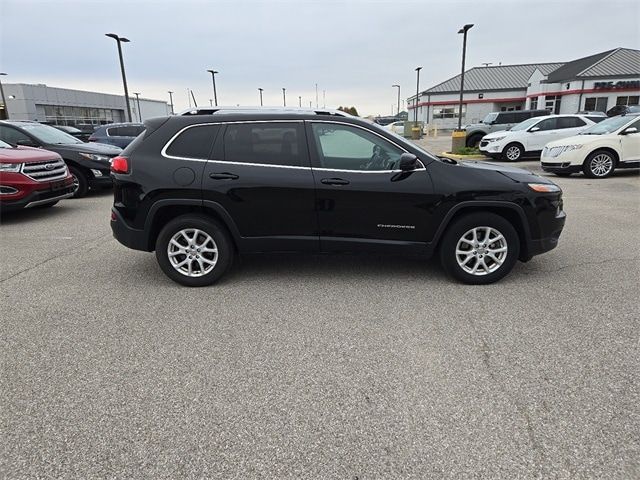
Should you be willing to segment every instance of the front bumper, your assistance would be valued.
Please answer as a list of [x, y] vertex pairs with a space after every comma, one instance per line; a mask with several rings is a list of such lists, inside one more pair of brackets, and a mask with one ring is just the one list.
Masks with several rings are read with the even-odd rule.
[[582, 165], [575, 165], [570, 162], [549, 162], [542, 159], [541, 162], [541, 167], [543, 171], [551, 173], [577, 173], [581, 171]]
[[148, 244], [148, 236], [144, 230], [135, 229], [128, 225], [128, 224], [116, 208], [111, 208], [111, 219], [110, 224], [114, 238], [127, 247], [135, 250], [148, 251], [152, 251]]
[[43, 185], [44, 188], [34, 189], [19, 198], [8, 199], [0, 197], [0, 210], [5, 211], [11, 211], [34, 207], [54, 202], [71, 197], [74, 193], [73, 179], [69, 177], [64, 180]]

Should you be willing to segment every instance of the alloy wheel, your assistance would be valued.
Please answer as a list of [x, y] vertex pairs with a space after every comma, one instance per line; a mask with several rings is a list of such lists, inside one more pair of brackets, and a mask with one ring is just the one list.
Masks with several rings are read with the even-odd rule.
[[216, 265], [218, 258], [218, 248], [216, 243], [210, 235], [201, 230], [193, 228], [187, 228], [179, 231], [173, 235], [168, 244], [167, 249], [167, 253], [171, 266], [180, 273], [188, 277], [200, 277], [209, 273]]
[[506, 239], [501, 232], [492, 227], [484, 226], [480, 226], [469, 230], [461, 236], [457, 243], [455, 254], [458, 265], [466, 272], [472, 275], [481, 276], [489, 274], [499, 269], [503, 264], [507, 256], [508, 248]]
[[506, 155], [509, 160], [513, 161], [518, 159], [521, 155], [520, 148], [514, 145], [514, 146], [509, 147], [506, 152]]
[[613, 158], [609, 155], [605, 153], [600, 153], [590, 160], [589, 167], [593, 175], [597, 177], [603, 177], [609, 174], [613, 167]]

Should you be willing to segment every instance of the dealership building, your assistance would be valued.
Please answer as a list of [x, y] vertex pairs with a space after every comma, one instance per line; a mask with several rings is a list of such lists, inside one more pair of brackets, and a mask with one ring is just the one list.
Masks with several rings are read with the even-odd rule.
[[[640, 97], [640, 50], [625, 48], [617, 48], [568, 62], [562, 62], [475, 67], [465, 72], [462, 112], [462, 124], [477, 123], [491, 112], [534, 109], [545, 109], [555, 113], [574, 113], [585, 110], [605, 112], [616, 105], [638, 105]], [[417, 120], [446, 129], [457, 127], [460, 90], [460, 74], [419, 93], [417, 105]], [[407, 99], [409, 107], [409, 120], [414, 120], [416, 109], [416, 95]]]
[[[28, 120], [60, 125], [80, 126], [89, 125], [97, 126], [102, 124], [122, 122], [127, 121], [125, 96], [53, 87], [42, 84], [34, 84], [10, 83], [3, 85], [10, 120]], [[138, 112], [138, 101], [134, 96], [130, 101], [132, 118], [134, 122], [157, 116], [165, 116], [171, 113], [169, 104], [165, 101], [140, 98]], [[0, 115], [5, 118], [4, 111], [0, 111]]]

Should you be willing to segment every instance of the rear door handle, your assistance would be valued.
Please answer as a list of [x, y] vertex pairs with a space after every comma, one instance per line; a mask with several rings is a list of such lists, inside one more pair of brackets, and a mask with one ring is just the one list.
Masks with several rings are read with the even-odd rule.
[[327, 185], [336, 185], [334, 186], [347, 185], [351, 183], [347, 180], [345, 180], [340, 178], [326, 178], [321, 180], [321, 183]]
[[238, 175], [226, 172], [223, 172], [219, 173], [212, 173], [208, 176], [212, 179], [219, 180], [235, 180], [239, 178], [239, 176]]

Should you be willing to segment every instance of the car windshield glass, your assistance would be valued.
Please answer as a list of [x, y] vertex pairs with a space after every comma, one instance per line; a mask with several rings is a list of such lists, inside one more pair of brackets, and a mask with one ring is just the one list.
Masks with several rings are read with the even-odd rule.
[[24, 124], [19, 127], [27, 131], [43, 143], [48, 144], [79, 144], [83, 142], [68, 134], [48, 125], [34, 124]]
[[525, 130], [529, 128], [540, 120], [540, 118], [538, 118], [534, 117], [526, 120], [510, 128], [511, 131], [518, 131]]
[[605, 120], [590, 127], [586, 129], [579, 134], [584, 135], [602, 135], [611, 133], [617, 130], [623, 126], [628, 123], [633, 119], [639, 117], [617, 116]]
[[13, 147], [9, 144], [5, 142], [0, 140], [0, 148], [11, 148]]
[[482, 121], [482, 123], [487, 124], [489, 124], [497, 118], [498, 114], [499, 113], [488, 113]]

